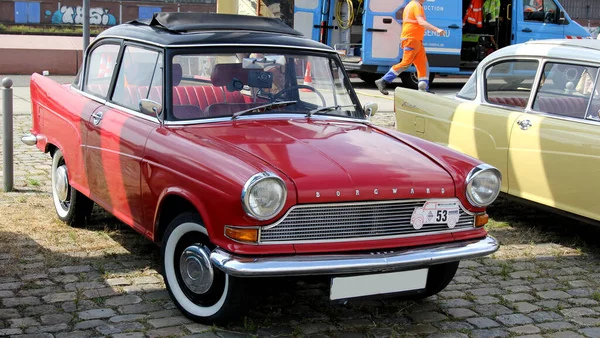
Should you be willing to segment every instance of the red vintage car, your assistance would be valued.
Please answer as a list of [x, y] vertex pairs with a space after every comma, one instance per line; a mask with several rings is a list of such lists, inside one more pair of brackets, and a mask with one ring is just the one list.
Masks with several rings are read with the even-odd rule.
[[[138, 20], [110, 28], [98, 36], [86, 51], [80, 72], [73, 84], [60, 84], [36, 73], [31, 76], [32, 128], [22, 141], [52, 155], [52, 195], [58, 218], [71, 225], [84, 225], [95, 203], [161, 247], [163, 274], [169, 293], [181, 312], [197, 321], [224, 323], [249, 306], [244, 293], [251, 278], [319, 275], [331, 278], [330, 300], [341, 301], [361, 297], [392, 295], [426, 298], [443, 290], [453, 278], [461, 260], [488, 255], [496, 251], [500, 244], [483, 229], [488, 219], [486, 208], [498, 195], [502, 176], [496, 168], [441, 146], [369, 123], [378, 106], [372, 104], [361, 105], [335, 50], [308, 39], [276, 19], [218, 14], [180, 13], [158, 13], [150, 20]], [[436, 214], [435, 205], [453, 205], [460, 216], [455, 225], [441, 211], [432, 222], [413, 226], [410, 215], [431, 200], [439, 202], [426, 210]]]

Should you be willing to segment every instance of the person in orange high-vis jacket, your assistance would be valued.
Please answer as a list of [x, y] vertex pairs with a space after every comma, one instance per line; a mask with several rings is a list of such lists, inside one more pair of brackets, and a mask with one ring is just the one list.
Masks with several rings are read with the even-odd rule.
[[401, 41], [403, 52], [403, 57], [400, 63], [393, 65], [387, 73], [381, 78], [374, 82], [382, 94], [387, 95], [389, 94], [385, 87], [391, 83], [398, 75], [414, 64], [417, 70], [417, 74], [419, 79], [419, 88], [429, 92], [429, 67], [425, 49], [423, 45], [424, 34], [426, 29], [436, 32], [442, 36], [447, 35], [444, 30], [436, 27], [426, 21], [423, 4], [427, 0], [411, 0], [409, 4], [404, 8]]
[[468, 22], [469, 24], [476, 25], [478, 29], [483, 27], [483, 11], [482, 13], [483, 5], [483, 0], [472, 0], [471, 3], [463, 20], [463, 26]]

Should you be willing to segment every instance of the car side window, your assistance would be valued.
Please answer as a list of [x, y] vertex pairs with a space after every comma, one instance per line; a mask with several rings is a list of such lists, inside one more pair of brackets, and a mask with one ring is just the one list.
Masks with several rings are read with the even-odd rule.
[[459, 97], [464, 99], [473, 100], [476, 98], [477, 94], [477, 71], [475, 71], [471, 76], [467, 82], [462, 88], [457, 95]]
[[488, 67], [485, 72], [485, 97], [488, 103], [523, 109], [526, 108], [537, 72], [539, 62], [536, 60], [508, 60], [496, 63]]
[[121, 46], [117, 44], [103, 44], [94, 49], [91, 53], [88, 65], [88, 69], [85, 80], [86, 82], [84, 89], [87, 92], [91, 94], [102, 98], [106, 98], [109, 89], [118, 55]]
[[139, 103], [141, 99], [150, 99], [162, 105], [163, 100], [162, 81], [163, 64], [162, 59], [162, 54], [158, 52], [134, 46], [126, 46], [117, 79], [112, 99], [113, 102], [132, 110], [140, 112]]
[[596, 67], [589, 67], [578, 65], [548, 62], [544, 66], [542, 77], [532, 107], [533, 110], [558, 115], [577, 118], [584, 118], [586, 113], [598, 71]]
[[535, 21], [549, 23], [558, 23], [559, 15], [559, 10], [557, 4], [552, 0], [523, 0], [523, 12], [525, 21]]

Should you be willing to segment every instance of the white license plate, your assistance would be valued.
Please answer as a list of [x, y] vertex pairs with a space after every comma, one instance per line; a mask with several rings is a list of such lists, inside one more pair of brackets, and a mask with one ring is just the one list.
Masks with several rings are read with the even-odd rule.
[[428, 268], [424, 269], [387, 273], [347, 277], [336, 277], [332, 279], [330, 294], [330, 300], [344, 299], [358, 297], [366, 296], [424, 289], [426, 285], [428, 273]]

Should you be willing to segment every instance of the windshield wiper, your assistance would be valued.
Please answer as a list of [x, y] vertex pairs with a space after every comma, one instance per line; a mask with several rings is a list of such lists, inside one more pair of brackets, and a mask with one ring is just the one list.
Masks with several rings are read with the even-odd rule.
[[356, 107], [355, 103], [350, 105], [339, 105], [324, 107], [319, 108], [309, 111], [306, 116], [309, 117], [314, 114], [324, 112], [333, 110], [337, 110], [344, 107]]
[[297, 101], [282, 101], [280, 102], [276, 102], [263, 105], [253, 108], [237, 112], [232, 114], [232, 120], [244, 114], [249, 113], [260, 112], [285, 107], [297, 103]]

